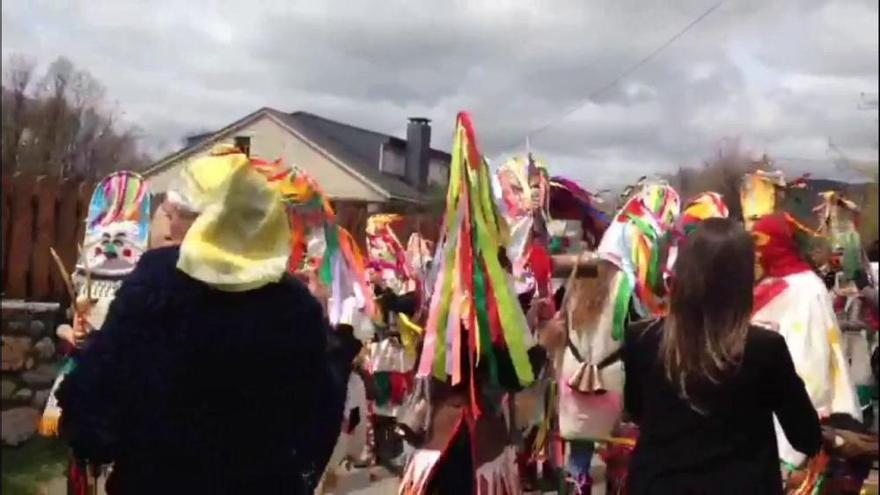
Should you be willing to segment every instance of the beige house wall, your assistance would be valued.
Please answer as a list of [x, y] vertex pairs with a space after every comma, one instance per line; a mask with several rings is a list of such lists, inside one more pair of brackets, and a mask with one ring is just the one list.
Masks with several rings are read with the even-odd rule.
[[263, 116], [219, 141], [201, 145], [157, 173], [148, 175], [150, 189], [154, 194], [166, 192], [169, 184], [179, 173], [180, 168], [184, 163], [206, 155], [214, 145], [223, 143], [233, 145], [235, 136], [251, 136], [251, 154], [270, 161], [281, 158], [284, 163], [294, 164], [313, 176], [331, 199], [353, 199], [374, 202], [382, 202], [386, 199], [362, 180], [296, 136], [269, 116]]

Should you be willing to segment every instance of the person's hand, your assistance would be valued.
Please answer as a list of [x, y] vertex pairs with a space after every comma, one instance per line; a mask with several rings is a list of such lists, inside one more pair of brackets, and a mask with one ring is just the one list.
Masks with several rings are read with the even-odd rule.
[[313, 296], [320, 302], [326, 314], [328, 307], [328, 303], [330, 296], [330, 291], [319, 279], [316, 273], [310, 273], [308, 286]]
[[566, 323], [561, 313], [557, 312], [551, 319], [543, 321], [539, 328], [539, 344], [544, 348], [549, 351], [560, 349], [565, 345], [566, 339]]
[[841, 456], [845, 458], [878, 457], [878, 439], [875, 435], [864, 434], [847, 430], [829, 429], [823, 432], [824, 437], [829, 449]]
[[71, 335], [73, 340], [72, 345], [79, 346], [84, 341], [92, 329], [92, 325], [88, 321], [87, 317], [95, 306], [95, 300], [90, 301], [82, 296], [75, 303], [75, 307], [73, 313], [72, 330]]
[[539, 298], [535, 297], [532, 301], [526, 314], [527, 322], [530, 328], [536, 328], [540, 326], [543, 320], [547, 319], [546, 315], [548, 308], [552, 308], [552, 301], [548, 298]]

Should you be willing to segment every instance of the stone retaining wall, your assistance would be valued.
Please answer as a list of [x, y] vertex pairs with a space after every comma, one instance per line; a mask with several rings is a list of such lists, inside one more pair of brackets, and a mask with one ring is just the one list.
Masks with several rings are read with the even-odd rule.
[[2, 311], [2, 326], [0, 330], [0, 340], [2, 344], [2, 364], [0, 406], [2, 413], [2, 445], [19, 445], [33, 437], [40, 417], [61, 362], [60, 344], [54, 332], [63, 317], [56, 304], [31, 304], [15, 301], [4, 301]]

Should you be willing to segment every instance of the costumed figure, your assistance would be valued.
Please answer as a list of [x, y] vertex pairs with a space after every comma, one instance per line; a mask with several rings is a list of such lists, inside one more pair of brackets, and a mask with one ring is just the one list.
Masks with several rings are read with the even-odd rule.
[[376, 335], [369, 345], [367, 369], [374, 394], [371, 419], [375, 455], [379, 463], [394, 471], [399, 471], [403, 466], [402, 457], [404, 453], [403, 438], [398, 434], [396, 426], [400, 407], [413, 388], [413, 375], [416, 356], [416, 339], [410, 330], [415, 327], [410, 325], [419, 305], [419, 281], [415, 276], [406, 251], [391, 226], [403, 220], [402, 216], [395, 214], [374, 214], [367, 219], [366, 234], [368, 256], [367, 271], [372, 282], [377, 309], [375, 321]]
[[[578, 254], [587, 249], [595, 249], [609, 221], [597, 207], [599, 200], [574, 182], [562, 177], [549, 177], [545, 165], [529, 156], [527, 160], [512, 159], [499, 168], [497, 175], [505, 218], [512, 229], [513, 238], [506, 252], [513, 266], [519, 297], [524, 309], [529, 309], [534, 303], [538, 305], [533, 312], [538, 321], [530, 321], [533, 332], [541, 320], [545, 320], [555, 313], [562, 296], [559, 279], [551, 279], [552, 266], [550, 254]], [[565, 447], [558, 434], [557, 393], [556, 372], [551, 361], [540, 371], [536, 382], [525, 390], [516, 394], [516, 421], [525, 436], [525, 443], [520, 454], [520, 467], [526, 487], [535, 486], [540, 479], [553, 481], [554, 487], [563, 468]], [[569, 452], [580, 450], [578, 445], [569, 445]]]
[[[630, 320], [655, 318], [664, 315], [666, 307], [666, 258], [680, 206], [678, 194], [666, 182], [643, 179], [632, 190], [623, 206], [611, 221], [598, 246], [599, 261], [596, 278], [578, 279], [571, 277], [562, 309], [566, 318], [567, 336], [558, 372], [560, 434], [570, 445], [567, 466], [568, 475], [576, 493], [589, 493], [592, 482], [589, 474], [596, 441], [607, 443], [611, 446], [603, 452], [610, 466], [625, 466], [623, 458], [633, 443], [633, 438], [618, 439], [617, 427], [622, 413], [623, 369], [617, 357], [625, 327]], [[622, 473], [609, 473], [608, 486], [623, 485]], [[631, 438], [636, 433], [630, 427], [625, 434]]]
[[873, 378], [870, 365], [870, 356], [876, 341], [878, 326], [877, 308], [861, 296], [862, 288], [877, 284], [858, 233], [859, 207], [839, 192], [827, 191], [820, 194], [822, 201], [814, 210], [819, 218], [818, 234], [828, 238], [831, 250], [830, 271], [835, 274], [833, 292], [836, 312], [844, 335], [844, 348], [863, 411], [869, 412], [873, 390]]
[[[329, 290], [327, 313], [329, 321], [339, 332], [351, 332], [364, 347], [372, 339], [374, 328], [371, 320], [375, 308], [369, 292], [363, 255], [351, 235], [336, 223], [335, 212], [315, 179], [304, 171], [294, 166], [287, 166], [278, 161], [274, 162], [252, 159], [251, 164], [269, 180], [269, 184], [277, 188], [286, 209], [291, 230], [291, 254], [288, 264], [288, 271], [306, 280], [314, 291]], [[367, 431], [366, 425], [367, 401], [364, 381], [356, 371], [349, 375], [342, 430], [328, 465], [324, 480], [333, 478], [332, 474], [336, 467], [345, 460], [360, 461], [367, 447]], [[332, 484], [322, 481], [319, 492]], [[356, 359], [355, 368], [360, 363]]]
[[[52, 253], [67, 285], [72, 304], [73, 325], [60, 325], [56, 334], [69, 345], [68, 355], [53, 386], [38, 427], [39, 432], [45, 436], [57, 436], [62, 413], [55, 395], [65, 376], [75, 368], [77, 348], [84, 342], [90, 332], [101, 329], [116, 291], [121, 285], [126, 276], [132, 272], [148, 245], [151, 197], [145, 180], [135, 172], [119, 171], [106, 177], [98, 183], [92, 195], [86, 220], [85, 234], [78, 261], [72, 277], [68, 277], [67, 271], [53, 249]], [[97, 466], [88, 466], [74, 459], [70, 466], [68, 483], [72, 494], [84, 494], [97, 485]]]
[[[774, 329], [784, 337], [798, 372], [821, 419], [826, 421], [833, 415], [847, 415], [860, 421], [861, 414], [856, 393], [842, 347], [842, 335], [833, 308], [832, 299], [824, 284], [802, 255], [805, 243], [813, 234], [786, 213], [774, 213], [761, 218], [752, 225], [752, 234], [755, 240], [757, 261], [762, 277], [755, 287], [755, 299], [752, 319], [753, 323]], [[799, 486], [798, 490], [819, 489], [824, 481], [828, 458], [824, 451], [809, 461], [789, 444], [779, 424], [775, 421], [780, 456], [787, 479], [806, 466], [806, 478], [804, 482], [791, 483]]]
[[469, 114], [462, 112], [457, 117], [444, 221], [429, 280], [428, 313], [417, 371], [417, 385], [407, 404], [413, 413], [411, 436], [418, 447], [407, 464], [400, 486], [400, 494], [449, 493], [501, 494], [511, 495], [521, 493], [517, 465], [511, 394], [531, 384], [535, 377], [532, 359], [541, 360], [529, 351], [536, 346], [519, 302], [512, 278], [503, 265], [504, 249], [508, 244], [507, 227], [494, 202], [488, 166], [479, 152]]
[[[500, 210], [510, 230], [510, 241], [506, 248], [506, 256], [511, 265], [516, 290], [522, 310], [527, 312], [534, 304], [537, 312], [536, 319], [528, 322], [532, 335], [536, 332], [539, 320], [549, 319], [555, 312], [550, 255], [551, 240], [549, 206], [551, 188], [549, 175], [544, 164], [530, 155], [525, 159], [513, 157], [500, 166], [496, 172], [497, 181], [500, 186]], [[538, 373], [534, 383], [514, 396], [516, 404], [515, 421], [525, 438], [519, 456], [519, 465], [524, 489], [535, 489], [538, 482], [545, 478], [553, 479], [553, 471], [561, 467], [561, 450], [556, 439], [552, 439], [555, 429], [553, 424], [555, 402], [553, 398], [554, 388], [552, 372], [544, 366]]]

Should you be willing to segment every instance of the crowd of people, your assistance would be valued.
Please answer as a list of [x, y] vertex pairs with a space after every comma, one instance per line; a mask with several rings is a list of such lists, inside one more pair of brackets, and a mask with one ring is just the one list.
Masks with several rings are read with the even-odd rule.
[[[595, 457], [604, 460], [607, 493], [858, 493], [877, 455], [875, 396], [877, 375], [877, 245], [866, 252], [855, 228], [859, 208], [838, 192], [825, 193], [816, 212], [819, 229], [810, 229], [782, 210], [782, 197], [790, 186], [779, 173], [759, 171], [744, 177], [740, 198], [725, 198], [709, 190], [684, 202], [667, 182], [647, 178], [626, 190], [613, 217], [603, 213], [599, 199], [569, 179], [554, 176], [534, 157], [512, 159], [496, 169], [497, 191], [467, 113], [457, 117], [445, 211], [436, 241], [415, 232], [404, 245], [394, 231], [402, 215], [374, 214], [361, 234], [339, 226], [328, 198], [310, 175], [294, 166], [252, 158], [226, 145], [186, 165], [151, 218], [148, 185], [133, 172], [114, 173], [98, 186], [89, 211], [82, 258], [70, 280], [73, 322], [58, 330], [71, 351], [44, 413], [41, 433], [61, 436], [71, 445], [70, 492], [83, 495], [105, 480], [107, 493], [330, 493], [338, 466], [384, 466], [400, 477], [399, 494], [518, 494], [536, 490], [591, 494]], [[744, 218], [731, 218], [726, 202], [740, 201]], [[366, 235], [362, 252], [355, 236]], [[95, 284], [108, 287], [96, 297]]]

